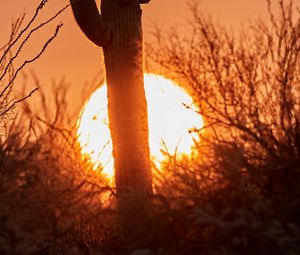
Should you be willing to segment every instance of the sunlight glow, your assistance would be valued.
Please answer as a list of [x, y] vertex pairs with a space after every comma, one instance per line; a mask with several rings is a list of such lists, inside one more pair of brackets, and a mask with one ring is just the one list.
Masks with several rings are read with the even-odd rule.
[[[146, 74], [144, 78], [146, 95], [148, 107], [149, 135], [149, 141], [152, 160], [156, 167], [160, 168], [160, 162], [165, 159], [165, 154], [178, 156], [191, 154], [195, 138], [190, 131], [196, 129], [203, 127], [203, 119], [196, 111], [192, 98], [172, 81], [160, 76], [152, 74]], [[102, 164], [104, 173], [111, 177], [113, 176], [113, 168], [112, 145], [109, 129], [108, 113], [107, 108], [107, 89], [105, 84], [94, 92], [84, 107], [79, 120], [78, 129], [77, 133], [79, 142], [82, 147], [83, 154], [88, 155], [93, 163], [97, 166]]]

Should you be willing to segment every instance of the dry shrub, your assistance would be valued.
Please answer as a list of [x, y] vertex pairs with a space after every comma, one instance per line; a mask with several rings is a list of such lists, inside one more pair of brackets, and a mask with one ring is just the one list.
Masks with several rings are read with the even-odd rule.
[[[74, 249], [74, 254], [80, 250], [88, 250], [94, 247], [99, 247], [100, 242], [105, 242], [105, 239], [115, 226], [114, 221], [113, 197], [114, 191], [108, 184], [101, 174], [101, 169], [95, 170], [93, 165], [88, 160], [83, 158], [76, 140], [75, 130], [62, 128], [62, 117], [55, 116], [55, 121], [47, 121], [38, 116], [34, 117], [27, 104], [25, 113], [15, 120], [8, 133], [1, 141], [0, 171], [1, 179], [0, 192], [1, 246], [1, 254], [30, 254], [43, 251], [49, 254], [56, 254]], [[55, 102], [61, 102], [57, 107], [65, 114], [65, 106], [57, 97]], [[60, 115], [61, 111], [54, 111]]]
[[212, 19], [199, 11], [197, 4], [190, 5], [193, 17], [189, 30], [193, 33], [182, 35], [173, 30], [165, 34], [159, 31], [155, 34], [156, 43], [147, 44], [148, 60], [148, 67], [161, 72], [185, 85], [192, 94], [201, 114], [205, 121], [205, 126], [200, 130], [195, 130], [199, 135], [201, 142], [196, 145], [199, 157], [181, 160], [172, 158], [165, 168], [156, 188], [160, 208], [159, 213], [163, 218], [160, 228], [164, 230], [165, 250], [178, 254], [298, 254], [300, 247], [300, 222], [298, 217], [300, 210], [300, 117], [299, 113], [300, 55], [300, 25], [299, 10], [293, 5], [293, 1], [277, 1], [279, 13], [274, 15], [271, 1], [266, 1], [269, 12], [269, 21], [254, 21], [238, 35], [232, 33], [225, 28], [215, 24]]
[[[92, 165], [87, 159], [83, 158], [76, 140], [76, 131], [74, 122], [70, 122], [66, 100], [67, 92], [67, 87], [63, 80], [54, 88], [54, 93], [50, 96], [42, 91], [36, 76], [32, 76], [36, 86], [18, 97], [16, 91], [22, 83], [26, 83], [25, 75], [23, 81], [19, 79], [21, 73], [33, 62], [40, 58], [57, 36], [62, 26], [61, 22], [55, 27], [52, 35], [41, 44], [39, 49], [31, 56], [22, 54], [25, 48], [32, 43], [34, 35], [44, 28], [54, 23], [56, 19], [67, 7], [60, 9], [53, 16], [45, 17], [43, 11], [48, 0], [41, 1], [32, 17], [27, 18], [25, 12], [12, 24], [10, 36], [7, 43], [0, 47], [0, 152], [0, 254], [54, 254], [67, 253], [80, 254], [97, 246], [105, 240], [114, 227], [114, 212], [112, 200], [114, 191], [101, 176], [101, 169], [94, 170]], [[26, 99], [40, 90], [39, 101], [31, 105]], [[22, 103], [23, 109], [16, 107]]]
[[[147, 227], [133, 238], [129, 233], [120, 232], [114, 208], [114, 191], [106, 183], [99, 173], [92, 171], [92, 166], [82, 158], [76, 144], [74, 129], [66, 127], [66, 106], [64, 90], [55, 90], [57, 104], [51, 116], [44, 95], [41, 101], [45, 114], [37, 116], [27, 107], [24, 114], [6, 129], [8, 133], [0, 142], [0, 253], [7, 254], [172, 254], [298, 254], [300, 250], [300, 224], [298, 215], [300, 210], [300, 182], [299, 77], [300, 31], [299, 10], [293, 7], [292, 2], [278, 1], [279, 16], [273, 15], [271, 2], [266, 0], [269, 11], [270, 22], [255, 21], [239, 36], [233, 35], [223, 28], [218, 27], [210, 18], [198, 12], [196, 4], [192, 6], [193, 20], [190, 30], [194, 32], [183, 39], [176, 31], [166, 35], [159, 33], [155, 44], [148, 45], [148, 66], [156, 70], [160, 69], [170, 77], [185, 84], [191, 92], [205, 121], [204, 129], [192, 131], [199, 135], [201, 142], [195, 145], [195, 157], [178, 159], [170, 156], [160, 171], [155, 176], [155, 193], [152, 198], [152, 209]], [[28, 129], [23, 126], [28, 122]]]

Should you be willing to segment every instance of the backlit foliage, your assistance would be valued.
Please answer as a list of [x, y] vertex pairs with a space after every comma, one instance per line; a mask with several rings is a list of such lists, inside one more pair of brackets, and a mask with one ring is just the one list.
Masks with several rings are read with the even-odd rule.
[[94, 167], [81, 158], [71, 129], [64, 126], [64, 115], [67, 111], [66, 102], [62, 103], [64, 93], [56, 91], [56, 114], [51, 118], [36, 117], [28, 107], [23, 118], [29, 120], [29, 129], [24, 127], [24, 121], [15, 123], [1, 140], [0, 149], [0, 254], [206, 254], [300, 254], [300, 223], [299, 219], [300, 203], [300, 118], [299, 109], [300, 59], [300, 31], [299, 10], [288, 1], [276, 1], [280, 11], [276, 16], [272, 11], [271, 1], [266, 1], [269, 12], [269, 21], [254, 21], [238, 35], [233, 35], [227, 30], [216, 25], [212, 19], [199, 12], [196, 5], [192, 5], [193, 21], [188, 34], [183, 37], [175, 31], [157, 34], [155, 43], [147, 46], [147, 65], [150, 71], [159, 70], [180, 83], [186, 85], [193, 94], [205, 122], [203, 129], [193, 131], [202, 138], [195, 146], [200, 157], [177, 159], [171, 156], [165, 161], [163, 171], [157, 171], [151, 209], [149, 213], [150, 224], [136, 237], [119, 231], [114, 204], [115, 192], [97, 172], [89, 171]]

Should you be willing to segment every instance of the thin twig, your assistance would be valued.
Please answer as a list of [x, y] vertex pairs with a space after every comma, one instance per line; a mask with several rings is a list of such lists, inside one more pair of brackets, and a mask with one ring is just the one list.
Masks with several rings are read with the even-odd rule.
[[33, 93], [34, 93], [39, 89], [37, 88], [34, 89], [26, 96], [20, 99], [13, 102], [6, 110], [1, 113], [0, 112], [0, 116], [2, 116], [6, 114], [8, 112], [18, 104], [24, 101], [30, 97], [31, 97]]

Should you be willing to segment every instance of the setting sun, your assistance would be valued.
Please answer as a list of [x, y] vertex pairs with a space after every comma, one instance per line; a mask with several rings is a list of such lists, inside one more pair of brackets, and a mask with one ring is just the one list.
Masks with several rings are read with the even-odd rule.
[[[195, 128], [201, 128], [203, 125], [203, 119], [195, 110], [192, 98], [183, 89], [179, 87], [172, 81], [161, 76], [150, 74], [146, 74], [144, 78], [146, 95], [148, 107], [149, 137], [149, 141], [152, 161], [159, 169], [161, 160], [164, 160], [166, 154], [179, 156], [182, 155], [189, 155], [192, 151], [195, 137], [193, 137], [190, 131]], [[103, 85], [94, 92], [84, 107], [81, 114], [78, 127], [78, 139], [82, 147], [82, 152], [90, 157], [91, 161], [97, 165], [103, 165], [103, 172], [111, 176], [113, 175], [113, 168], [112, 145], [109, 128], [108, 114], [107, 107], [106, 85]]]

